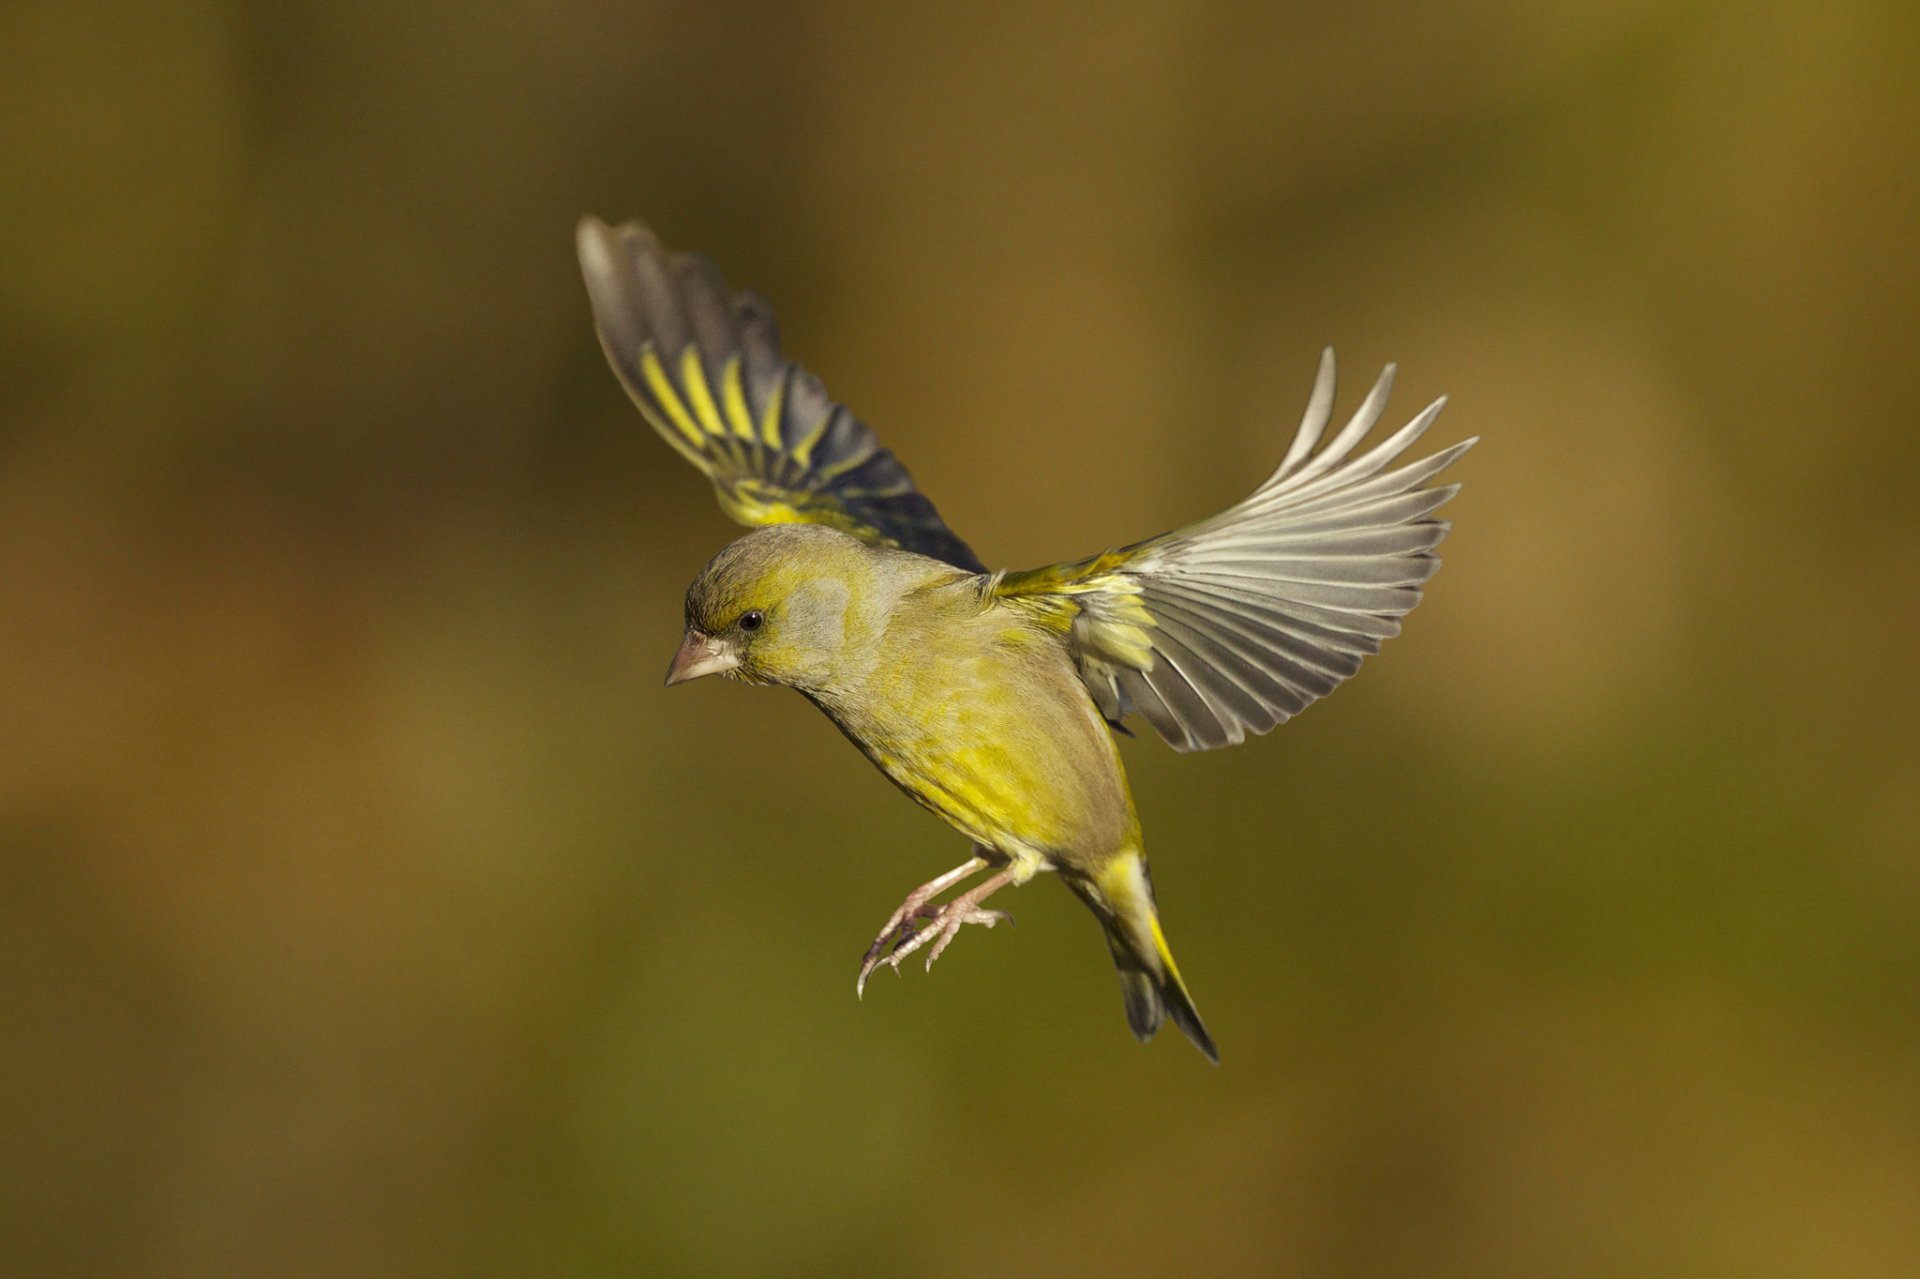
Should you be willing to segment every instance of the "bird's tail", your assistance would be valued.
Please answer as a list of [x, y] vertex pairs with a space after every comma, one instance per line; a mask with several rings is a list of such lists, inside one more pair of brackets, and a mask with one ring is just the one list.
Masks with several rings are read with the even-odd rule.
[[1129, 1026], [1142, 1043], [1152, 1038], [1165, 1019], [1170, 1019], [1210, 1061], [1218, 1065], [1218, 1052], [1184, 984], [1161, 929], [1144, 855], [1134, 849], [1117, 858], [1088, 882], [1067, 881], [1100, 918], [1120, 979]]

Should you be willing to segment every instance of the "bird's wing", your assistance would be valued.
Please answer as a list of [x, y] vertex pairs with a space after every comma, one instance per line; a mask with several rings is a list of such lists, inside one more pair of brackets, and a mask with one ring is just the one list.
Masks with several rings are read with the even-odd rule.
[[1471, 439], [1394, 470], [1389, 468], [1431, 424], [1446, 401], [1437, 401], [1399, 430], [1357, 457], [1354, 451], [1381, 416], [1393, 376], [1389, 365], [1348, 424], [1320, 447], [1331, 414], [1335, 377], [1332, 351], [1325, 352], [1302, 424], [1277, 471], [1247, 499], [1211, 519], [1085, 561], [1005, 575], [991, 584], [994, 595], [1066, 632], [1084, 680], [1101, 712], [1113, 723], [1136, 710], [1177, 750], [1217, 748], [1269, 730], [1333, 690], [1400, 628], [1439, 563], [1432, 553], [1450, 526], [1432, 515], [1459, 486], [1424, 487], [1474, 443]]
[[782, 355], [771, 311], [757, 294], [733, 294], [712, 264], [697, 255], [665, 252], [649, 229], [634, 221], [615, 228], [589, 217], [578, 226], [577, 247], [603, 349], [626, 390], [661, 436], [711, 479], [727, 514], [749, 526], [795, 522], [831, 525], [874, 544], [905, 548], [977, 572], [985, 568], [944, 522], [901, 464], [852, 413], [828, 397], [818, 378]]

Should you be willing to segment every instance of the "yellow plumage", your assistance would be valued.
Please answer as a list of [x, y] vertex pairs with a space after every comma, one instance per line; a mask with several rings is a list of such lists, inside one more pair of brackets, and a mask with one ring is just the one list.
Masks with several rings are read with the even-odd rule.
[[[1003, 916], [981, 905], [992, 892], [1053, 870], [1100, 919], [1120, 976], [1130, 1027], [1144, 1040], [1168, 1017], [1212, 1060], [1218, 1056], [1181, 979], [1160, 924], [1136, 815], [1110, 727], [1137, 713], [1177, 749], [1208, 749], [1272, 728], [1349, 677], [1416, 603], [1446, 524], [1429, 516], [1455, 489], [1425, 485], [1472, 442], [1388, 470], [1435, 417], [1438, 403], [1364, 454], [1355, 452], [1383, 409], [1390, 369], [1349, 424], [1323, 443], [1333, 390], [1329, 353], [1295, 441], [1275, 474], [1242, 504], [1197, 525], [1080, 561], [1017, 573], [988, 573], [872, 433], [781, 352], [770, 314], [752, 295], [733, 296], [703, 259], [665, 253], [645, 228], [586, 221], [578, 242], [602, 344], [631, 396], [665, 440], [709, 476], [727, 513], [758, 528], [717, 554], [687, 593], [687, 632], [668, 683], [713, 673], [790, 686], [812, 699], [892, 781], [971, 840], [974, 857], [909, 895], [869, 950], [859, 976], [926, 948], [929, 966], [966, 923], [990, 925]], [[990, 868], [987, 878], [942, 903], [936, 897]]]

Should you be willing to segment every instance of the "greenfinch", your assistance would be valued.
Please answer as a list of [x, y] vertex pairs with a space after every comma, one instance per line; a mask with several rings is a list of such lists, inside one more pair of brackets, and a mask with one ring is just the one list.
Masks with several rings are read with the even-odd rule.
[[[950, 529], [891, 452], [808, 372], [784, 356], [769, 308], [753, 293], [734, 294], [706, 259], [664, 251], [647, 227], [581, 222], [576, 242], [600, 341], [615, 373], [655, 431], [710, 479], [725, 512], [753, 529], [713, 557], [686, 593], [684, 636], [665, 679], [669, 686], [707, 675], [793, 688], [812, 701], [896, 785], [972, 841], [969, 859], [911, 892], [863, 956], [856, 983], [923, 950], [929, 968], [964, 926], [1006, 918], [983, 904], [995, 892], [1051, 870], [1097, 917], [1119, 973], [1129, 1027], [1144, 1042], [1169, 1018], [1213, 1062], [1219, 1058], [1162, 932], [1140, 829], [1113, 733], [1135, 714], [1182, 752], [1226, 746], [1275, 727], [1349, 678], [1417, 603], [1449, 525], [1432, 516], [1459, 486], [1428, 486], [1474, 439], [1390, 470], [1437, 417], [1442, 399], [1365, 452], [1355, 452], [1383, 413], [1393, 371], [1389, 365], [1350, 421], [1323, 443], [1334, 400], [1334, 357], [1324, 352], [1301, 426], [1275, 472], [1244, 501], [1205, 521], [1082, 560], [1019, 572], [990, 571]], [[944, 902], [938, 897], [990, 871]]]

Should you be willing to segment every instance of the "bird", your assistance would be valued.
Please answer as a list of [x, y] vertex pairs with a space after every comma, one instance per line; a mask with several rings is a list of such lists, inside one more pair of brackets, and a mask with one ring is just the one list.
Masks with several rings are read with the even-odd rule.
[[585, 218], [577, 226], [577, 249], [599, 341], [615, 375], [656, 433], [710, 480], [723, 511], [752, 530], [718, 551], [686, 591], [683, 636], [664, 680], [669, 687], [707, 676], [794, 689], [814, 703], [889, 780], [971, 842], [968, 859], [910, 892], [862, 956], [855, 985], [923, 950], [928, 970], [968, 924], [990, 928], [1009, 917], [984, 903], [995, 893], [1052, 871], [1096, 916], [1118, 972], [1129, 1029], [1143, 1043], [1169, 1020], [1215, 1065], [1220, 1055], [1169, 949], [1116, 736], [1141, 720], [1177, 751], [1214, 750], [1275, 728], [1352, 676], [1418, 602], [1450, 524], [1434, 514], [1460, 486], [1431, 484], [1478, 436], [1409, 463], [1400, 460], [1440, 414], [1444, 397], [1362, 452], [1385, 407], [1395, 368], [1389, 364], [1349, 420], [1329, 437], [1337, 378], [1332, 350], [1323, 351], [1301, 423], [1273, 474], [1240, 503], [1194, 524], [1078, 560], [1021, 571], [992, 570], [950, 529], [892, 452], [807, 369], [785, 356], [769, 305], [753, 291], [735, 292], [706, 257], [666, 250], [647, 225]]

